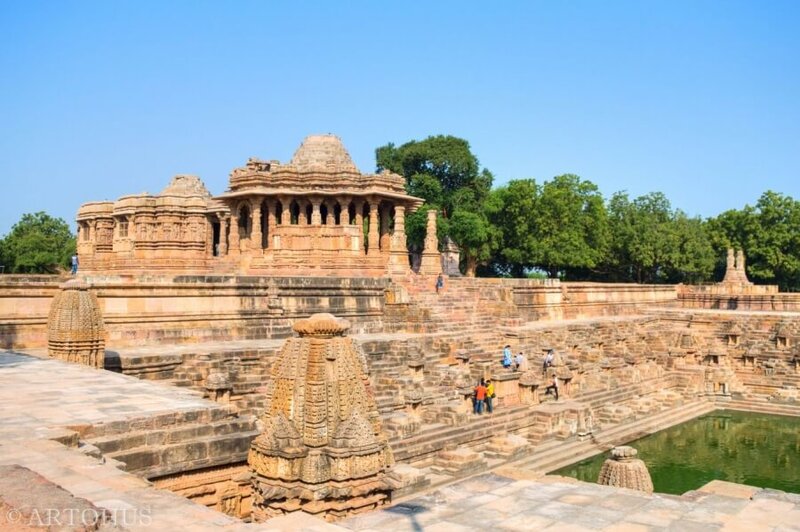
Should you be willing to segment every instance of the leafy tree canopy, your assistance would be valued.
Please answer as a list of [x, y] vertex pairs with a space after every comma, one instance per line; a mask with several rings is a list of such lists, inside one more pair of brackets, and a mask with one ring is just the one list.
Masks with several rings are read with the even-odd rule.
[[11, 231], [0, 243], [0, 262], [5, 265], [5, 272], [10, 273], [55, 273], [69, 265], [70, 258], [76, 251], [76, 241], [65, 221], [59, 218], [54, 218], [43, 212], [38, 212], [33, 214], [26, 214], [13, 226]]
[[[456, 137], [440, 135], [429, 137], [421, 141], [410, 141], [398, 147], [391, 143], [376, 149], [377, 171], [387, 169], [402, 175], [406, 178], [406, 189], [409, 194], [425, 199], [428, 207], [437, 209], [440, 214], [437, 232], [440, 242], [449, 237], [460, 247], [465, 263], [465, 274], [474, 275], [478, 264], [485, 262], [489, 259], [497, 242], [497, 229], [489, 223], [489, 214], [493, 206], [490, 195], [493, 178], [489, 171], [480, 167], [477, 157], [473, 154], [467, 141]], [[406, 216], [406, 230], [410, 247], [418, 250], [422, 248], [425, 234], [425, 208]]]

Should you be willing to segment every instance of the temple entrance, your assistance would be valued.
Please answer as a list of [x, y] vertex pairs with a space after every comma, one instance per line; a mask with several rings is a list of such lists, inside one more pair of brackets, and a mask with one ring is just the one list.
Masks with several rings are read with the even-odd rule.
[[220, 255], [220, 249], [219, 251], [220, 243], [221, 230], [219, 221], [211, 221], [212, 237], [212, 256], [216, 257]]

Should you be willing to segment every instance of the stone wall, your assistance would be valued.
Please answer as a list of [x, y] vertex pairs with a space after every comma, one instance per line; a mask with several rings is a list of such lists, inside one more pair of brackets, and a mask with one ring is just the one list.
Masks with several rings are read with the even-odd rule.
[[714, 285], [694, 286], [678, 285], [678, 300], [683, 308], [715, 309], [749, 311], [783, 311], [796, 312], [800, 311], [800, 294], [792, 293], [779, 293], [777, 286], [771, 285], [731, 286], [718, 284]]
[[[331, 311], [351, 321], [355, 332], [379, 331], [383, 326], [384, 291], [388, 281], [374, 278], [288, 278], [223, 276], [128, 277], [81, 277], [91, 284], [97, 295], [106, 324], [107, 334], [106, 345], [110, 348], [142, 344], [217, 341], [250, 338], [281, 338], [289, 336], [291, 321], [321, 311]], [[4, 347], [41, 347], [46, 345], [46, 323], [51, 301], [63, 279], [55, 276], [0, 276], [0, 344]]]

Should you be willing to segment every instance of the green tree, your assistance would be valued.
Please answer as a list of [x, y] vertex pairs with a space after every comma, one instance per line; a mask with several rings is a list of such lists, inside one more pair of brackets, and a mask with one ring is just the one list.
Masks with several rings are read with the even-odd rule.
[[691, 218], [679, 210], [673, 210], [669, 201], [663, 193], [657, 192], [646, 194], [631, 201], [626, 193], [618, 192], [609, 200], [608, 207], [611, 232], [611, 243], [608, 261], [610, 277], [615, 280], [655, 283], [662, 282], [698, 282], [708, 279], [712, 274], [715, 263], [715, 254], [704, 223], [700, 218]]
[[76, 240], [65, 221], [59, 218], [54, 218], [43, 212], [38, 212], [34, 214], [26, 214], [13, 226], [11, 231], [0, 243], [0, 247], [5, 267], [5, 271], [9, 273], [55, 273], [61, 268], [67, 268], [71, 255], [75, 253], [76, 247]]
[[526, 271], [530, 269], [535, 265], [537, 244], [533, 214], [540, 194], [540, 188], [533, 179], [511, 180], [506, 186], [498, 188], [494, 193], [499, 207], [491, 218], [492, 223], [499, 229], [502, 237], [496, 259], [497, 269], [507, 272], [516, 277], [523, 277]]
[[575, 175], [565, 174], [554, 178], [543, 185], [531, 213], [534, 232], [533, 247], [531, 257], [536, 265], [548, 272], [551, 277], [557, 277], [560, 272], [581, 269], [593, 269], [602, 263], [605, 257], [609, 241], [609, 229], [607, 215], [603, 198], [596, 185]]
[[[467, 141], [456, 137], [440, 135], [429, 137], [421, 141], [410, 141], [398, 147], [391, 143], [376, 149], [377, 171], [385, 169], [401, 174], [406, 178], [406, 189], [408, 193], [425, 199], [428, 208], [436, 208], [440, 213], [437, 231], [440, 242], [449, 237], [460, 247], [464, 261], [466, 275], [474, 276], [478, 265], [486, 262], [491, 258], [494, 246], [498, 245], [497, 230], [488, 222], [493, 208], [490, 196], [493, 177], [487, 169], [481, 169], [478, 160], [472, 152]], [[409, 247], [418, 250], [422, 247], [425, 234], [425, 208], [406, 216], [406, 229]]]
[[677, 210], [674, 215], [671, 224], [677, 247], [672, 257], [672, 262], [667, 269], [670, 282], [698, 283], [710, 279], [713, 273], [716, 262], [716, 256], [706, 229], [706, 225], [699, 217], [691, 218], [681, 211]]

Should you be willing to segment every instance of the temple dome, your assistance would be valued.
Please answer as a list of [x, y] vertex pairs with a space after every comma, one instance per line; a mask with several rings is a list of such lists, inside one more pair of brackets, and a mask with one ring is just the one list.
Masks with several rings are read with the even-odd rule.
[[179, 174], [173, 177], [169, 184], [160, 194], [162, 196], [174, 196], [191, 197], [189, 196], [211, 197], [210, 193], [205, 186], [203, 182], [198, 176], [192, 175]]
[[299, 171], [328, 170], [334, 170], [339, 172], [346, 171], [359, 173], [358, 169], [354, 163], [339, 137], [327, 133], [327, 135], [311, 135], [306, 137], [293, 156], [289, 164]]

